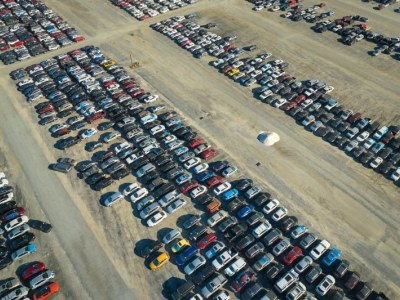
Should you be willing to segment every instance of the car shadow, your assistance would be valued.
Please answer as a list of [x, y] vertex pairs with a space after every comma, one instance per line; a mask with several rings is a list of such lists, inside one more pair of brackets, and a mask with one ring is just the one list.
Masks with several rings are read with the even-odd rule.
[[140, 255], [140, 251], [150, 245], [154, 242], [154, 240], [148, 239], [144, 239], [137, 241], [134, 247], [133, 251], [137, 256], [141, 257]]

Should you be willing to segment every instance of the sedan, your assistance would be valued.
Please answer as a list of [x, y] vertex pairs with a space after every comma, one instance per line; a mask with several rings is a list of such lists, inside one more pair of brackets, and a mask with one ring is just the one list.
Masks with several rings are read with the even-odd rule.
[[283, 261], [286, 265], [290, 265], [291, 264], [298, 258], [302, 255], [302, 251], [299, 247], [295, 246], [283, 257]]
[[201, 159], [197, 157], [193, 158], [192, 158], [184, 163], [184, 165], [183, 165], [185, 169], [190, 169], [196, 166], [201, 163]]
[[324, 254], [330, 247], [330, 243], [326, 240], [322, 240], [319, 244], [312, 249], [309, 254], [314, 260], [316, 260]]
[[175, 182], [179, 185], [181, 185], [187, 182], [192, 179], [192, 174], [187, 172], [185, 172], [175, 179]]
[[27, 256], [35, 252], [36, 252], [37, 248], [35, 244], [31, 243], [33, 244], [29, 244], [26, 246], [17, 250], [11, 254], [11, 257], [13, 261], [19, 260], [26, 256]]
[[217, 241], [217, 237], [214, 233], [210, 233], [206, 235], [201, 239], [197, 242], [197, 248], [200, 249], [204, 249], [208, 246], [216, 241]]
[[243, 288], [244, 287], [251, 282], [256, 280], [257, 278], [256, 274], [249, 271], [245, 271], [238, 274], [233, 281], [231, 286], [234, 291], [236, 292], [240, 292]]
[[198, 174], [205, 171], [209, 168], [209, 165], [207, 163], [204, 163], [200, 164], [193, 168], [194, 173], [197, 174]]
[[280, 203], [279, 200], [275, 199], [272, 199], [271, 201], [266, 204], [266, 206], [264, 206], [263, 211], [266, 214], [268, 214], [272, 212], [275, 208], [279, 206]]
[[31, 266], [27, 268], [21, 273], [21, 277], [25, 280], [29, 279], [29, 278], [38, 273], [46, 269], [46, 268], [45, 264], [41, 262], [38, 262], [31, 265]]
[[206, 263], [206, 259], [202, 255], [198, 255], [200, 256], [197, 256], [189, 263], [184, 267], [184, 272], [186, 275], [190, 275]]
[[334, 286], [335, 282], [335, 281], [334, 277], [330, 275], [326, 275], [316, 288], [316, 293], [321, 296], [323, 296], [327, 294], [330, 289]]
[[6, 231], [10, 231], [28, 222], [29, 220], [30, 219], [26, 216], [24, 215], [22, 216], [12, 220], [5, 225], [4, 227]]
[[230, 166], [223, 170], [222, 175], [223, 177], [227, 178], [234, 175], [238, 170], [238, 168], [237, 167], [232, 165], [233, 166]]
[[308, 256], [304, 256], [295, 266], [294, 268], [297, 273], [300, 274], [302, 273], [312, 264], [313, 260], [312, 258]]
[[78, 135], [79, 138], [82, 139], [90, 138], [90, 137], [94, 136], [95, 133], [97, 133], [97, 129], [93, 128], [88, 128], [90, 129], [86, 129], [80, 132]]
[[167, 218], [167, 213], [163, 212], [165, 211], [160, 211], [155, 214], [149, 219], [147, 220], [147, 224], [149, 227], [153, 227], [160, 223], [161, 222], [166, 218]]
[[168, 206], [167, 207], [166, 209], [169, 214], [171, 214], [175, 212], [181, 208], [185, 205], [186, 205], [186, 201], [182, 199], [178, 199], [176, 200]]
[[304, 234], [308, 232], [308, 228], [306, 226], [300, 225], [298, 226], [297, 226], [292, 230], [290, 234], [293, 239], [297, 239], [298, 238]]
[[190, 192], [190, 196], [193, 198], [196, 198], [201, 195], [207, 192], [207, 188], [205, 186], [201, 185], [197, 187]]
[[241, 208], [237, 213], [237, 215], [238, 217], [243, 219], [244, 218], [254, 211], [255, 207], [253, 205], [249, 204], [250, 205], [247, 205]]
[[280, 207], [272, 216], [273, 221], [277, 222], [278, 221], [282, 219], [283, 217], [287, 215], [288, 211], [285, 207]]
[[12, 209], [5, 213], [1, 216], [1, 220], [4, 222], [8, 222], [14, 219], [23, 215], [24, 215], [25, 212], [23, 208], [19, 207], [15, 207], [17, 208]]
[[208, 259], [214, 258], [216, 254], [217, 254], [226, 248], [225, 244], [223, 242], [219, 241], [215, 242], [212, 247], [208, 250], [207, 250], [205, 254]]

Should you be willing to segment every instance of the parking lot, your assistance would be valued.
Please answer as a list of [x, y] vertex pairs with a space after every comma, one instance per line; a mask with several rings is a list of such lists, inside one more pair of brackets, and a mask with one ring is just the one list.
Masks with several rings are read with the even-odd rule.
[[[143, 67], [136, 71], [157, 90], [153, 91], [172, 103], [178, 111], [182, 111], [190, 125], [195, 126], [213, 145], [217, 145], [217, 149], [223, 149], [233, 160], [240, 167], [241, 175], [245, 176], [247, 170], [251, 171], [251, 178], [256, 178], [262, 185], [266, 184], [262, 178], [268, 178], [266, 187], [268, 191], [273, 191], [273, 195], [292, 195], [292, 201], [285, 202], [291, 211], [300, 217], [306, 225], [315, 229], [342, 250], [345, 257], [349, 257], [354, 268], [365, 274], [367, 269], [376, 269], [378, 266], [364, 263], [365, 259], [370, 262], [375, 260], [363, 255], [358, 255], [349, 249], [356, 249], [361, 253], [367, 249], [371, 249], [372, 242], [365, 242], [361, 245], [355, 246], [356, 236], [368, 234], [371, 240], [381, 240], [380, 233], [385, 232], [387, 244], [392, 242], [390, 231], [382, 231], [385, 225], [372, 216], [372, 211], [366, 214], [370, 216], [371, 224], [375, 222], [373, 235], [371, 231], [356, 220], [355, 215], [363, 213], [362, 207], [367, 204], [368, 199], [373, 199], [384, 189], [387, 196], [386, 203], [396, 196], [396, 190], [394, 186], [381, 182], [378, 178], [364, 173], [362, 168], [352, 167], [355, 171], [349, 170], [348, 165], [354, 165], [354, 161], [346, 164], [347, 158], [322, 143], [313, 140], [318, 140], [310, 135], [308, 139], [313, 143], [318, 144], [318, 149], [307, 149], [304, 142], [300, 138], [308, 136], [301, 132], [301, 128], [290, 127], [290, 123], [281, 125], [279, 129], [273, 124], [264, 119], [266, 113], [272, 118], [282, 119], [286, 117], [260, 106], [261, 112], [255, 112], [247, 103], [255, 104], [250, 92], [243, 92], [241, 88], [229, 83], [207, 65], [196, 61], [187, 53], [173, 45], [167, 45], [164, 38], [145, 26], [137, 30], [132, 26], [133, 37], [126, 29], [124, 36], [119, 38], [120, 46], [105, 44], [100, 46], [113, 58], [125, 65], [129, 65], [130, 43], [133, 42], [142, 45], [133, 54], [135, 60], [140, 61]], [[143, 265], [143, 260], [133, 255], [131, 251], [138, 241], [145, 238], [155, 239], [156, 235], [154, 231], [143, 230], [143, 226], [132, 216], [130, 208], [125, 212], [116, 209], [115, 214], [122, 214], [117, 218], [113, 215], [106, 216], [111, 228], [107, 228], [107, 238], [102, 239], [102, 243], [118, 243], [119, 238], [113, 237], [112, 231], [124, 230], [121, 235], [127, 237], [134, 237], [128, 250], [112, 246], [112, 250], [118, 249], [118, 254], [111, 255], [113, 262], [136, 262], [143, 266], [140, 270], [129, 271], [119, 263], [119, 270], [124, 270], [126, 277], [135, 273], [158, 279], [160, 286], [169, 278], [168, 272], [172, 270], [176, 275], [176, 268], [168, 265], [163, 273], [151, 274]], [[308, 158], [315, 156], [315, 151], [329, 159], [319, 163], [313, 159], [309, 160], [301, 158], [289, 146], [279, 147], [271, 152], [257, 143], [255, 138], [259, 130], [274, 129], [283, 137], [290, 137], [285, 139], [299, 142], [297, 153], [301, 153]], [[325, 198], [326, 190], [320, 187], [327, 187], [322, 170], [328, 171], [332, 162], [343, 165], [346, 178], [336, 179], [333, 187], [327, 188], [337, 195], [337, 200], [351, 206], [344, 210], [336, 206], [330, 208], [325, 212], [317, 207], [326, 205]], [[87, 194], [87, 186], [82, 180], [76, 179], [75, 187], [81, 189], [85, 199], [92, 198], [91, 202], [78, 201], [80, 209], [84, 211], [83, 207], [89, 205], [91, 210], [104, 216], [104, 208], [99, 207], [98, 198], [96, 193], [92, 191]], [[351, 214], [352, 218], [347, 218], [350, 224], [339, 224], [343, 228], [338, 231], [334, 230], [328, 224], [335, 220], [329, 211], [339, 209], [340, 213]], [[227, 30], [226, 34], [239, 31], [241, 27], [237, 29], [229, 27], [210, 13], [207, 18], [199, 20], [204, 24], [209, 21], [215, 21], [223, 30]], [[300, 174], [305, 174], [298, 165], [303, 165], [304, 170], [312, 170], [319, 173], [322, 178], [308, 175], [307, 187], [304, 187], [304, 180], [297, 180]], [[382, 250], [376, 250], [383, 265], [379, 266], [382, 273], [390, 277], [387, 265]], [[361, 178], [367, 182], [377, 182], [374, 188], [366, 190], [356, 188], [362, 183], [355, 178]], [[390, 223], [390, 215], [395, 213], [395, 206], [391, 206], [392, 212], [388, 212], [383, 208], [373, 209], [374, 213], [381, 211], [386, 221]], [[76, 158], [86, 159], [90, 157], [89, 153], [82, 155], [82, 151], [71, 150], [67, 155]], [[225, 134], [229, 131], [218, 124], [222, 121], [239, 129], [232, 135]], [[24, 114], [30, 117], [32, 121], [37, 122], [37, 117], [30, 108], [24, 107]], [[269, 157], [265, 158], [265, 152], [287, 160], [275, 159], [280, 164], [274, 164]], [[53, 163], [59, 155], [54, 156], [52, 152], [46, 152], [48, 163]], [[51, 141], [49, 133], [43, 130], [37, 138]], [[244, 155], [239, 140], [248, 142], [248, 152]], [[205, 17], [207, 12], [199, 2], [197, 11], [201, 17], [203, 11]], [[148, 46], [161, 43], [166, 46], [162, 51]], [[373, 282], [374, 287], [379, 288], [382, 283], [377, 281], [372, 277], [367, 279]], [[170, 68], [182, 59], [186, 63], [177, 68]], [[72, 176], [59, 176], [66, 185]], [[23, 97], [19, 94], [15, 94], [22, 101], [11, 105], [23, 106]], [[169, 223], [169, 217], [165, 222], [166, 227], [175, 227], [174, 222]], [[288, 58], [287, 59], [291, 64], [290, 68], [300, 68]], [[203, 89], [199, 89], [196, 85], [199, 80], [203, 82]], [[192, 73], [192, 78], [181, 77], [188, 72]], [[235, 101], [235, 107], [229, 108], [230, 101]], [[311, 215], [307, 211], [318, 211], [320, 213]], [[252, 116], [252, 125], [248, 120], [246, 116]], [[211, 81], [204, 81], [204, 77], [211, 77]], [[255, 162], [262, 162], [260, 167], [255, 166]], [[322, 169], [313, 168], [310, 162]], [[96, 219], [99, 224], [103, 223], [103, 219]], [[230, 12], [233, 16], [236, 10], [232, 8]], [[391, 228], [395, 230], [396, 223], [392, 223]], [[164, 52], [169, 53], [168, 57], [160, 54]], [[288, 175], [286, 170], [292, 170], [292, 174]], [[159, 295], [159, 291], [154, 291], [154, 296]], [[13, 94], [12, 90], [8, 91], [7, 95]], [[132, 225], [126, 227], [125, 221]], [[249, 44], [258, 43], [248, 40]], [[341, 232], [346, 232], [346, 236], [342, 236]], [[273, 54], [281, 52], [272, 50]], [[193, 11], [184, 8], [188, 13]], [[177, 76], [168, 77], [171, 73]], [[197, 90], [199, 95], [192, 94]], [[343, 85], [335, 83], [335, 87]], [[220, 105], [226, 109], [218, 109]], [[386, 102], [391, 102], [388, 96]], [[387, 247], [382, 243], [380, 247]], [[127, 286], [134, 285], [134, 281]], [[329, 77], [326, 82], [331, 82]], [[190, 71], [197, 69], [195, 73]], [[396, 119], [396, 115], [390, 117]], [[357, 233], [353, 231], [357, 227]], [[140, 240], [135, 236], [141, 236]], [[143, 279], [144, 285], [147, 279]], [[390, 285], [390, 279], [386, 283]], [[196, 101], [200, 99], [205, 102]], [[353, 195], [350, 198], [347, 194]], [[88, 31], [92, 30], [89, 26]], [[318, 203], [317, 199], [322, 202]]]

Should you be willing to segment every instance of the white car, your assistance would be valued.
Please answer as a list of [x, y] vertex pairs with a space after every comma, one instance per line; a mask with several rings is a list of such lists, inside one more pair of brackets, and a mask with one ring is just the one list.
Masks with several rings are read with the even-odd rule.
[[166, 145], [173, 142], [177, 140], [177, 137], [174, 135], [170, 135], [166, 136], [166, 137], [162, 139], [162, 142]]
[[215, 187], [213, 191], [216, 196], [218, 196], [223, 193], [229, 190], [230, 188], [231, 190], [231, 184], [229, 182], [225, 182], [221, 184], [216, 187]]
[[237, 252], [232, 249], [228, 250], [227, 250], [222, 253], [216, 258], [212, 261], [212, 265], [217, 271], [224, 267], [228, 262], [237, 256], [238, 256], [238, 252]]
[[3, 178], [4, 179], [0, 179], [0, 188], [1, 188], [9, 184], [9, 183], [7, 179]]
[[143, 187], [133, 192], [134, 193], [130, 195], [130, 201], [133, 203], [135, 203], [148, 195], [148, 191], [147, 189]]
[[220, 292], [216, 294], [213, 298], [213, 300], [229, 300], [232, 298], [228, 295], [230, 294], [226, 291], [220, 291]]
[[335, 283], [335, 279], [334, 277], [330, 275], [326, 275], [316, 288], [316, 293], [321, 296], [323, 296], [327, 294], [329, 290], [333, 287]]
[[194, 173], [197, 174], [198, 174], [207, 170], [209, 167], [208, 163], [203, 163], [201, 164], [200, 164], [193, 168]]
[[0, 172], [0, 179], [2, 179], [6, 178], [6, 176], [4, 172]]
[[263, 208], [264, 209], [262, 209], [265, 214], [267, 214], [271, 213], [274, 209], [278, 207], [280, 203], [279, 200], [275, 199], [273, 199], [269, 201]]
[[282, 106], [286, 103], [287, 103], [287, 100], [283, 98], [279, 99], [275, 102], [273, 106], [277, 107], [275, 108], [280, 108]]
[[126, 149], [131, 147], [129, 143], [127, 142], [122, 142], [124, 143], [120, 143], [114, 147], [114, 150], [116, 154], [117, 154]]
[[192, 198], [196, 198], [201, 195], [207, 192], [207, 187], [206, 187], [203, 185], [199, 185], [199, 186], [190, 191], [190, 195]]
[[366, 131], [362, 132], [357, 138], [358, 143], [359, 142], [363, 142], [364, 141], [369, 137], [370, 133]]
[[201, 159], [197, 157], [196, 157], [194, 158], [193, 158], [185, 162], [183, 166], [184, 166], [185, 169], [190, 169], [196, 166], [201, 163]]
[[212, 215], [212, 216], [207, 219], [207, 224], [211, 227], [215, 226], [217, 224], [222, 221], [222, 220], [228, 216], [228, 213], [226, 211], [222, 210], [220, 210]]
[[28, 282], [31, 289], [35, 289], [41, 286], [49, 281], [55, 277], [55, 273], [54, 272], [50, 270], [47, 270], [42, 273], [36, 276]]
[[229, 167], [225, 169], [222, 173], [222, 176], [226, 178], [231, 176], [235, 174], [238, 170], [239, 169], [235, 166], [229, 166]]
[[200, 256], [197, 256], [189, 263], [184, 267], [184, 272], [186, 275], [190, 275], [206, 263], [206, 259], [202, 255], [198, 255]]
[[28, 222], [29, 220], [29, 218], [27, 216], [23, 215], [22, 216], [12, 220], [7, 223], [4, 227], [4, 229], [8, 232]]
[[280, 208], [276, 210], [276, 212], [272, 215], [272, 219], [276, 222], [280, 220], [285, 216], [287, 215], [288, 211], [285, 207], [280, 207]]
[[[307, 293], [307, 292], [306, 288], [304, 284], [300, 282], [296, 282], [288, 292], [286, 296], [286, 299], [293, 300], [297, 300], [302, 299], [301, 297]], [[317, 298], [312, 298], [315, 299]], [[308, 300], [310, 300], [309, 298]]]
[[255, 228], [253, 229], [252, 234], [255, 238], [259, 238], [263, 236], [265, 234], [272, 228], [271, 224], [267, 221], [265, 221], [263, 222]]
[[122, 192], [124, 196], [127, 196], [134, 192], [136, 190], [140, 188], [139, 184], [137, 183], [133, 183], [131, 184], [125, 188]]
[[275, 256], [278, 256], [284, 252], [291, 244], [289, 240], [288, 239], [284, 239], [275, 246], [273, 247], [272, 251]]
[[167, 219], [167, 213], [163, 212], [165, 211], [160, 211], [155, 214], [149, 219], [147, 221], [147, 226], [152, 227], [156, 226], [158, 224], [164, 220], [166, 217]]
[[396, 169], [391, 175], [391, 179], [394, 181], [398, 181], [400, 178], [400, 167]]
[[377, 157], [370, 163], [370, 167], [374, 169], [378, 167], [382, 164], [383, 160], [381, 157]]
[[104, 136], [103, 141], [106, 143], [108, 143], [118, 138], [119, 137], [121, 137], [121, 133], [117, 131], [112, 131], [114, 132], [111, 132], [105, 135], [107, 136]]
[[168, 206], [167, 207], [166, 209], [169, 214], [171, 214], [175, 212], [181, 208], [185, 205], [186, 205], [186, 201], [182, 199], [178, 199], [176, 200]]
[[322, 240], [319, 244], [312, 249], [309, 254], [310, 255], [312, 259], [316, 260], [324, 254], [330, 247], [330, 243], [326, 240]]
[[297, 273], [302, 273], [312, 264], [313, 260], [312, 258], [308, 256], [304, 256], [295, 266], [294, 268]]
[[163, 125], [158, 125], [150, 129], [150, 134], [155, 135], [158, 133], [163, 131], [164, 129], [165, 131], [165, 126]]
[[[3, 296], [1, 299], [8, 300], [16, 300], [21, 299], [29, 294], [29, 289], [23, 286], [21, 286], [17, 288]], [[24, 298], [24, 300], [27, 299], [29, 298]]]
[[11, 240], [29, 231], [30, 231], [30, 226], [26, 223], [12, 230], [7, 234], [7, 238], [10, 240]]

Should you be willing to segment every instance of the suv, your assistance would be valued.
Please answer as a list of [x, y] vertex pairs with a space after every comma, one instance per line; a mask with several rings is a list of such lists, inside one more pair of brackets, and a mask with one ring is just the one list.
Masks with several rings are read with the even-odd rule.
[[194, 290], [195, 286], [191, 281], [187, 281], [176, 289], [176, 291], [172, 293], [171, 298], [174, 300], [178, 300], [182, 299]]
[[206, 284], [201, 290], [202, 295], [206, 298], [208, 298], [219, 289], [227, 282], [227, 278], [221, 274], [215, 277]]
[[280, 293], [284, 292], [285, 290], [295, 282], [298, 280], [298, 273], [292, 269], [291, 269], [283, 276], [276, 282], [274, 286], [276, 290]]
[[192, 280], [195, 284], [199, 285], [207, 279], [209, 278], [216, 273], [215, 269], [211, 266], [207, 266], [199, 272], [194, 276], [193, 276]]

